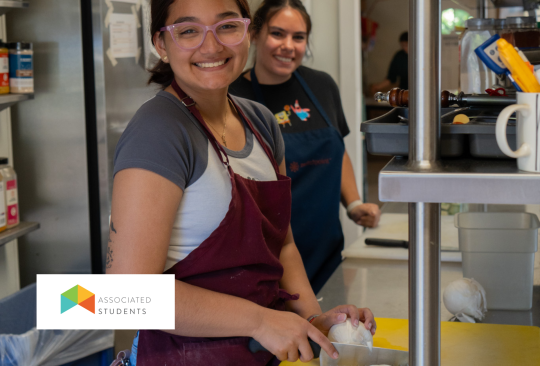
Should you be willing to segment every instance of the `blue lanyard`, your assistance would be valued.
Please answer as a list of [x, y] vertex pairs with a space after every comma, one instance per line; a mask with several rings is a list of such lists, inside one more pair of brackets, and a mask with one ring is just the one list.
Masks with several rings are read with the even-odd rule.
[[[297, 71], [294, 71], [293, 75], [298, 80], [304, 91], [308, 96], [311, 101], [314, 105], [329, 127], [333, 127], [332, 123], [318, 100], [304, 79], [300, 75]], [[257, 78], [253, 67], [250, 72], [252, 86], [254, 90], [257, 101], [262, 104], [266, 106], [263, 93], [260, 85]]]

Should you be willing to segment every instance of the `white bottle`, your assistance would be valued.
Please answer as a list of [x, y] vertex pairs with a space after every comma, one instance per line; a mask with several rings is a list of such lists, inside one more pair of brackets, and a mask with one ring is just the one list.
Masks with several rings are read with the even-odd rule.
[[9, 166], [9, 162], [7, 158], [0, 158], [0, 172], [4, 179], [3, 180], [5, 183], [5, 210], [7, 217], [7, 227], [8, 229], [18, 225], [20, 221], [19, 209], [18, 200], [18, 191], [17, 176], [13, 168]]
[[474, 50], [495, 34], [494, 23], [494, 19], [480, 19], [475, 18], [467, 20], [466, 25], [467, 29], [464, 33], [460, 43], [460, 90], [466, 94], [486, 94], [485, 90], [491, 87], [497, 83], [497, 79], [496, 74], [487, 67], [475, 53]]

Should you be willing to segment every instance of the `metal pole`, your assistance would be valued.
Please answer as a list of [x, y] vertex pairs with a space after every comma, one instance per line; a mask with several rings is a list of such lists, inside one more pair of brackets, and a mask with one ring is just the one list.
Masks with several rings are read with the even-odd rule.
[[477, 18], [485, 19], [486, 17], [486, 11], [487, 9], [485, 0], [477, 0]]
[[[439, 0], [410, 0], [410, 28], [411, 38], [409, 56], [410, 91], [409, 96], [409, 127], [410, 141], [409, 164], [417, 170], [430, 170], [437, 169], [439, 156], [440, 122], [440, 5]], [[440, 203], [409, 203], [409, 240], [410, 244], [409, 261], [409, 366], [433, 366], [440, 365], [440, 211]]]
[[439, 288], [440, 276], [440, 203], [409, 203], [409, 239], [411, 244], [409, 251], [409, 366], [433, 366], [440, 365], [440, 292]]

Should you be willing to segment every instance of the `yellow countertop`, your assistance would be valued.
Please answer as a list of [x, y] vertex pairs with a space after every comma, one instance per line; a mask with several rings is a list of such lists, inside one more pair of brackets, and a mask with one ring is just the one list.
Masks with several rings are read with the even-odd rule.
[[[441, 366], [506, 366], [510, 365], [529, 366], [540, 366], [540, 328], [531, 326], [498, 325], [494, 324], [480, 324], [441, 322]], [[376, 318], [377, 324], [377, 332], [374, 338], [374, 346], [402, 350], [408, 350], [408, 320], [402, 319]], [[300, 365], [319, 366], [319, 359], [307, 363], [295, 362], [282, 362], [281, 366]]]

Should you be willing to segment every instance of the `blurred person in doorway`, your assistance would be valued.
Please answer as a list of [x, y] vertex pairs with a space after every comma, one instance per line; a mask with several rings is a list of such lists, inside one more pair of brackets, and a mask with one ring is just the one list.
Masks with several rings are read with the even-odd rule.
[[399, 80], [399, 88], [401, 89], [408, 90], [408, 32], [403, 32], [400, 36], [399, 40], [401, 49], [395, 54], [391, 62], [386, 79], [378, 83], [374, 84], [370, 87], [370, 94], [372, 95], [380, 91], [386, 91]]

